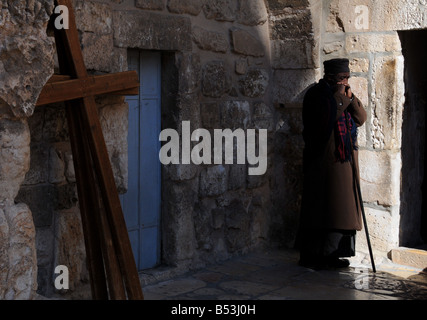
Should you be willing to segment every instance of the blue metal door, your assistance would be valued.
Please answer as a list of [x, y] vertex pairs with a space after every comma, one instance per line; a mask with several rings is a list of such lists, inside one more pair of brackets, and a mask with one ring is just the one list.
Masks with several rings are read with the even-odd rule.
[[161, 60], [160, 53], [134, 50], [129, 50], [128, 55], [129, 70], [136, 70], [139, 74], [140, 86], [139, 95], [126, 97], [129, 107], [128, 156], [128, 191], [121, 196], [123, 210], [136, 263], [139, 270], [155, 267], [160, 261], [160, 222], [161, 200], [161, 164], [158, 157], [160, 148], [159, 136], [161, 129], [161, 90], [160, 86], [161, 80]]

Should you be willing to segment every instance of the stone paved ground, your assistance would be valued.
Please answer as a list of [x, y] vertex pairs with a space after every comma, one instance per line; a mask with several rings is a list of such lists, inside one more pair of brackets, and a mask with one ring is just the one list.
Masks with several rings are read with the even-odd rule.
[[[367, 266], [352, 262], [350, 268], [341, 271], [333, 270], [326, 270], [316, 271], [298, 266], [298, 255], [295, 251], [287, 250], [271, 250], [269, 251], [253, 253], [198, 270], [156, 281], [143, 285], [143, 292], [146, 300], [423, 300], [427, 299], [427, 274], [420, 269], [393, 264], [387, 259], [376, 265], [378, 271], [374, 274]], [[144, 279], [148, 274], [141, 277], [143, 283]], [[150, 277], [156, 276], [153, 272]]]

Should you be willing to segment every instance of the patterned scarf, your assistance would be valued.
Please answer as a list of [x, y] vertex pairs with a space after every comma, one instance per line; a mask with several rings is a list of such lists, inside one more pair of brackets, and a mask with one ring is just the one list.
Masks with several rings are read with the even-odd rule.
[[[342, 162], [350, 161], [352, 152], [352, 147], [357, 151], [357, 127], [354, 121], [349, 113], [345, 110], [337, 122], [334, 132], [335, 132], [336, 152], [336, 160]], [[351, 141], [350, 136], [348, 128], [346, 124], [346, 118], [345, 114], [346, 112], [349, 124], [349, 128], [351, 133]], [[351, 146], [351, 142], [353, 142], [353, 146]]]

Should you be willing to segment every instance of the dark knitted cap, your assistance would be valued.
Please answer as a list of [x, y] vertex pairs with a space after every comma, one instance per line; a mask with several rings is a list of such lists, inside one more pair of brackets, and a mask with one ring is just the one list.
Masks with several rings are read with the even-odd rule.
[[327, 74], [336, 74], [346, 72], [350, 72], [349, 64], [349, 60], [344, 58], [345, 59], [335, 58], [337, 59], [333, 59], [325, 61], [324, 62], [324, 73]]

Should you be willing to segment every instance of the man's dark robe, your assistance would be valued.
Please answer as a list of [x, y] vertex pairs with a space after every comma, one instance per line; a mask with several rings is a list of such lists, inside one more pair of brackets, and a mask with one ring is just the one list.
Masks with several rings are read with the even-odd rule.
[[[326, 81], [322, 79], [307, 91], [304, 98], [303, 109], [303, 123], [304, 127], [303, 134], [305, 145], [303, 157], [304, 175], [304, 185], [300, 224], [299, 245], [313, 252], [321, 250], [329, 252], [322, 252], [318, 254], [334, 254], [338, 256], [349, 256], [345, 254], [324, 249], [325, 234], [329, 233], [330, 241], [340, 241], [340, 235], [355, 234], [355, 230], [361, 230], [362, 226], [360, 205], [357, 197], [356, 186], [353, 174], [352, 161], [341, 162], [337, 159], [335, 133], [337, 122], [345, 110], [350, 114], [356, 126], [360, 126], [366, 121], [367, 115], [359, 99], [353, 95], [353, 100], [338, 92], [334, 93]], [[358, 159], [358, 153], [356, 149], [354, 153], [358, 180], [359, 180]]]

